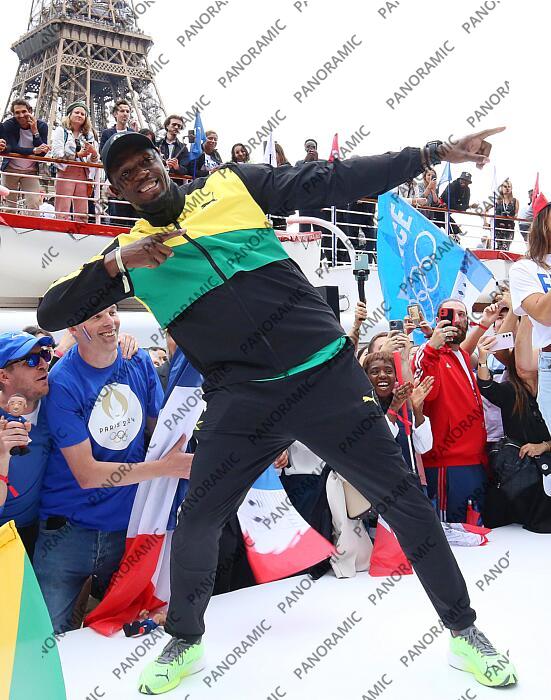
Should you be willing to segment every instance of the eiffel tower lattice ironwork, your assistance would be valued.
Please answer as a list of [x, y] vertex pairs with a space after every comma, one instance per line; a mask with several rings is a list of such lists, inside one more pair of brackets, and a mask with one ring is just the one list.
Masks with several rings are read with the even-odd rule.
[[141, 129], [146, 126], [158, 132], [166, 115], [154, 78], [155, 71], [148, 61], [148, 54], [153, 44], [153, 40], [138, 28], [134, 0], [33, 0], [27, 32], [11, 46], [20, 62], [5, 111], [7, 115], [12, 99], [23, 96], [35, 101], [35, 114], [49, 123], [50, 129], [64, 116], [67, 105], [78, 99], [84, 99], [89, 105], [92, 121], [98, 132], [110, 124], [109, 105], [118, 98], [128, 98]]

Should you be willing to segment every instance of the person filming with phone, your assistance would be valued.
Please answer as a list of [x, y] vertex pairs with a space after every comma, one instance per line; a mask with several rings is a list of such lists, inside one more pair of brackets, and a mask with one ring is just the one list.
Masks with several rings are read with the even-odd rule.
[[469, 321], [466, 308], [462, 301], [450, 299], [441, 303], [437, 311], [438, 320], [430, 340], [417, 351], [413, 361], [413, 369], [416, 380], [432, 376], [435, 380], [431, 390], [425, 399], [424, 412], [431, 422], [433, 437], [433, 448], [423, 456], [429, 498], [436, 504], [442, 520], [446, 522], [465, 522], [468, 501], [473, 500], [482, 508], [487, 479], [484, 468], [486, 437], [482, 400], [470, 362], [470, 355], [460, 347], [467, 335]]

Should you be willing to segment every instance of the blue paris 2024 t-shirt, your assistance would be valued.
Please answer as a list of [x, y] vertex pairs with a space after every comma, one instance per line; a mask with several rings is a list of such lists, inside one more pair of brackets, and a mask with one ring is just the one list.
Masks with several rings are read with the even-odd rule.
[[110, 367], [98, 369], [87, 364], [78, 353], [78, 347], [73, 347], [50, 371], [50, 389], [47, 405], [47, 417], [53, 444], [44, 477], [39, 518], [44, 519], [55, 515], [64, 516], [77, 526], [104, 531], [126, 531], [137, 485], [83, 489], [78, 484], [61, 452], [61, 448], [74, 446], [89, 438], [93, 456], [97, 461], [113, 462], [113, 472], [104, 482], [120, 483], [122, 465], [144, 461], [146, 417], [157, 417], [162, 401], [162, 389], [155, 369], [147, 353], [141, 350], [130, 360], [123, 359], [119, 348], [116, 361]]

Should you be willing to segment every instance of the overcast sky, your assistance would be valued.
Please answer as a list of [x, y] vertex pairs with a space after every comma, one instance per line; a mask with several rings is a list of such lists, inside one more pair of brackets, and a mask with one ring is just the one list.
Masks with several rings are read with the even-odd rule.
[[[467, 118], [474, 119], [475, 130], [505, 124], [508, 130], [492, 139], [498, 182], [509, 176], [522, 205], [539, 169], [541, 188], [551, 196], [548, 63], [549, 3], [530, 1], [497, 0], [453, 2], [449, 0], [403, 0], [385, 3], [371, 0], [310, 1], [301, 4], [282, 0], [259, 4], [258, 0], [233, 0], [184, 3], [173, 0], [146, 0], [135, 4], [141, 28], [156, 41], [149, 58], [167, 63], [156, 78], [167, 111], [184, 112], [202, 95], [211, 103], [203, 112], [204, 127], [218, 130], [221, 155], [226, 158], [234, 141], [247, 141], [276, 114], [281, 121], [274, 134], [292, 162], [302, 157], [305, 136], [318, 139], [320, 157], [328, 157], [333, 133], [338, 130], [342, 147], [361, 126], [363, 133], [371, 132], [354, 150], [355, 155], [371, 154], [472, 132]], [[31, 1], [25, 0], [9, 5], [9, 20], [0, 34], [1, 94], [5, 104], [17, 66], [17, 58], [9, 46], [26, 31]], [[473, 198], [480, 200], [492, 191], [492, 165], [480, 172], [473, 168]], [[302, 87], [317, 74], [320, 86], [306, 93]], [[479, 106], [493, 101], [493, 111], [483, 117]], [[240, 61], [248, 64], [241, 73], [231, 69]], [[214, 16], [205, 15], [208, 5], [219, 9]], [[273, 40], [261, 42], [271, 26]], [[462, 166], [453, 166], [452, 175], [458, 177]], [[261, 150], [255, 150], [252, 159], [261, 160]], [[258, 54], [251, 58], [250, 47]]]

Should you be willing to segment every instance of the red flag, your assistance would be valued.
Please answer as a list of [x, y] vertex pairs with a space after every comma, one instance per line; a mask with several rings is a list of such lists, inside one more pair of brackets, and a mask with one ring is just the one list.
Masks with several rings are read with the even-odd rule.
[[532, 202], [533, 218], [535, 219], [542, 209], [543, 209], [548, 205], [548, 201], [544, 195], [540, 192], [539, 185], [539, 171], [537, 174], [533, 192], [532, 197]]
[[411, 565], [407, 559], [393, 531], [383, 518], [379, 515], [377, 526], [374, 546], [370, 562], [369, 575], [374, 576], [408, 575], [413, 573]]
[[469, 499], [467, 506], [466, 515], [466, 524], [473, 525], [477, 526], [482, 524], [482, 519], [479, 510], [475, 506], [471, 500]]
[[340, 156], [339, 156], [338, 133], [335, 133], [332, 144], [330, 155], [328, 159], [329, 162], [333, 162], [334, 160], [338, 160]]

